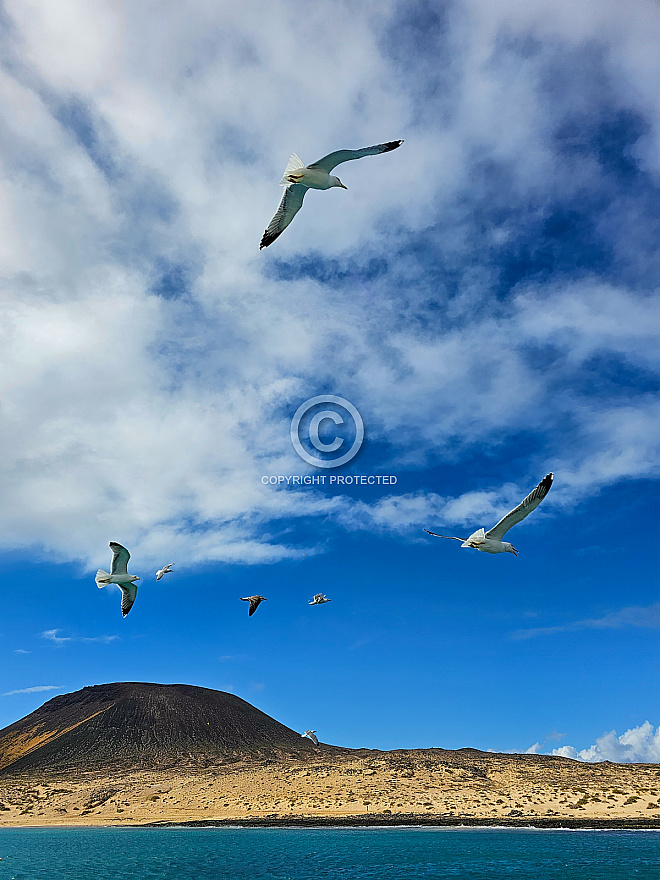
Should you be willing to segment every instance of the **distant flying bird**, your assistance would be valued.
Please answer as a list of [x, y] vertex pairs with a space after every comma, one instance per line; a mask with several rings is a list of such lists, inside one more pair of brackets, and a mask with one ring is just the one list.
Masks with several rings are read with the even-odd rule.
[[119, 586], [122, 592], [122, 599], [121, 608], [123, 618], [127, 615], [133, 606], [137, 593], [138, 587], [134, 582], [141, 579], [137, 576], [129, 575], [127, 571], [127, 565], [130, 558], [130, 553], [126, 548], [115, 542], [109, 542], [113, 554], [111, 566], [111, 574], [99, 568], [95, 578], [96, 583], [99, 589], [113, 583]]
[[156, 572], [156, 579], [159, 580], [163, 577], [164, 574], [168, 573], [172, 573], [171, 569], [174, 564], [175, 563], [171, 563], [166, 565], [160, 570]]
[[249, 612], [249, 616], [252, 616], [262, 601], [267, 601], [266, 597], [255, 595], [256, 596], [245, 597], [241, 597], [241, 601], [247, 601], [250, 603]]
[[332, 601], [323, 594], [318, 592], [309, 602], [310, 605], [322, 604]]
[[304, 734], [300, 735], [303, 737], [308, 737], [315, 745], [319, 745], [319, 741], [316, 735], [316, 731], [312, 730], [306, 730]]
[[267, 247], [278, 237], [291, 222], [302, 206], [303, 200], [309, 188], [325, 190], [335, 187], [348, 188], [336, 177], [329, 173], [339, 164], [367, 156], [376, 155], [396, 149], [403, 143], [403, 139], [356, 150], [341, 150], [330, 153], [307, 167], [295, 153], [290, 157], [280, 184], [286, 188], [278, 209], [263, 235], [260, 245], [260, 249]]
[[462, 541], [462, 547], [469, 547], [493, 554], [510, 552], [517, 556], [518, 552], [511, 543], [501, 541], [507, 531], [520, 522], [534, 510], [547, 495], [553, 482], [554, 474], [549, 472], [532, 492], [515, 508], [506, 515], [491, 529], [487, 532], [482, 528], [475, 532], [466, 539], [456, 537], [440, 535], [425, 529], [427, 533], [433, 536]]

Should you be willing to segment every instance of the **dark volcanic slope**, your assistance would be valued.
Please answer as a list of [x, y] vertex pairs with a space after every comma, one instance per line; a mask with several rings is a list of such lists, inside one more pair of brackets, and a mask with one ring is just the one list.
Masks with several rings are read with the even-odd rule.
[[[223, 692], [184, 684], [116, 683], [83, 688], [79, 691], [53, 698], [28, 716], [0, 731], [0, 773], [29, 770], [88, 771], [111, 767], [115, 772], [130, 768], [161, 768], [179, 765], [203, 766], [219, 760], [290, 755], [298, 757], [316, 751], [309, 741], [236, 696]], [[336, 751], [323, 745], [323, 750]]]

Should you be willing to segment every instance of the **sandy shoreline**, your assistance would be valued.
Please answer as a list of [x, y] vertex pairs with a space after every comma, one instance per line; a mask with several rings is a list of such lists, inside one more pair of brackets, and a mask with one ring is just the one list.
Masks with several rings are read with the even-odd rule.
[[0, 831], [4, 828], [122, 828], [198, 828], [253, 829], [264, 828], [295, 829], [334, 828], [341, 829], [382, 828], [402, 828], [491, 829], [548, 830], [569, 831], [586, 830], [643, 831], [660, 830], [660, 819], [575, 819], [568, 817], [561, 819], [550, 819], [544, 818], [528, 819], [456, 817], [448, 818], [424, 815], [406, 815], [386, 816], [369, 814], [329, 818], [306, 816], [276, 816], [257, 818], [145, 822], [134, 823], [104, 822], [84, 823], [80, 822], [0, 823]]
[[237, 820], [195, 820], [187, 822], [168, 822], [146, 823], [128, 827], [155, 828], [163, 827], [202, 828], [405, 828], [413, 827], [426, 828], [442, 827], [450, 829], [473, 828], [492, 828], [551, 830], [660, 830], [660, 819], [651, 820], [597, 819], [590, 820], [537, 818], [533, 820], [494, 818], [455, 817], [451, 819], [421, 815], [380, 816], [376, 815], [362, 816], [357, 815], [331, 819], [319, 817], [292, 817], [287, 820], [281, 817]]

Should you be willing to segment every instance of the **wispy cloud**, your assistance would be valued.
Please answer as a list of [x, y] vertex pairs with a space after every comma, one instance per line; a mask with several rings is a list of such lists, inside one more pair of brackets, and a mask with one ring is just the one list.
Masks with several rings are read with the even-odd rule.
[[520, 629], [513, 632], [510, 636], [515, 639], [528, 639], [540, 636], [545, 636], [588, 629], [615, 629], [628, 627], [649, 628], [653, 629], [660, 628], [660, 603], [655, 603], [650, 606], [630, 606], [607, 614], [598, 618], [589, 618], [555, 626]]
[[41, 692], [45, 691], [58, 690], [62, 690], [61, 686], [43, 685], [39, 686], [33, 686], [28, 688], [18, 689], [3, 693], [3, 696], [7, 696], [19, 694], [25, 694]]
[[46, 640], [59, 647], [71, 642], [94, 643], [98, 643], [107, 644], [120, 638], [116, 635], [91, 637], [81, 637], [77, 636], [69, 637], [57, 635], [63, 630], [57, 628], [56, 629], [46, 630], [41, 633], [41, 637]]
[[566, 736], [566, 733], [561, 733], [553, 729], [550, 733], [546, 734], [545, 741], [552, 741], [550, 740], [558, 741], [562, 739]]
[[31, 653], [30, 651], [23, 649], [16, 649], [15, 648], [14, 653], [21, 654], [27, 654]]

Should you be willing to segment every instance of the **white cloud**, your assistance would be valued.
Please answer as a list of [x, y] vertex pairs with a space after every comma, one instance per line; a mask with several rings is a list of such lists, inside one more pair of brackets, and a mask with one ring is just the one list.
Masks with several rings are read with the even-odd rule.
[[19, 694], [34, 693], [53, 690], [61, 690], [61, 686], [43, 685], [14, 690], [4, 693], [3, 696], [7, 696]]
[[587, 629], [616, 629], [628, 627], [649, 628], [653, 629], [660, 628], [660, 601], [650, 606], [629, 606], [608, 613], [598, 618], [589, 618], [555, 626], [530, 628], [517, 630], [512, 633], [512, 637], [516, 639], [527, 639], [539, 636], [550, 635]]
[[[602, 171], [593, 156], [578, 154], [570, 166], [558, 158], [553, 130], [566, 114], [591, 112], [579, 102], [594, 84], [553, 94], [548, 71], [576, 72], [583, 46], [601, 43], [610, 99], [646, 117], [649, 129], [637, 147], [648, 170], [660, 174], [656, 153], [660, 115], [648, 72], [659, 65], [651, 50], [658, 17], [607, 2], [587, 13], [570, 4], [479, 3], [449, 11], [443, 71], [453, 87], [424, 98], [425, 78], [400, 67], [392, 51], [402, 4], [275, 3], [163, 3], [159, 7], [74, 0], [10, 3], [12, 64], [0, 74], [5, 127], [0, 143], [6, 173], [0, 180], [0, 369], [3, 506], [0, 523], [4, 547], [37, 546], [56, 557], [102, 566], [108, 540], [119, 540], [150, 565], [167, 549], [190, 561], [269, 562], [298, 554], [277, 526], [283, 518], [332, 516], [345, 525], [401, 530], [495, 520], [549, 469], [562, 473], [553, 492], [554, 505], [571, 505], [619, 479], [658, 476], [658, 403], [644, 396], [599, 406], [573, 382], [594, 355], [616, 356], [635, 369], [659, 371], [653, 328], [658, 309], [631, 281], [581, 276], [522, 284], [504, 304], [496, 297], [499, 267], [476, 258], [521, 233], [508, 202], [501, 221], [475, 242], [475, 208], [502, 197], [479, 163], [493, 162], [509, 176], [501, 188], [518, 197], [532, 222], [541, 222], [551, 204], [597, 182]], [[553, 433], [552, 453], [540, 452], [527, 471], [453, 498], [431, 493], [386, 496], [369, 505], [316, 492], [276, 491], [260, 483], [261, 474], [301, 472], [288, 438], [288, 421], [299, 402], [330, 387], [355, 402], [367, 421], [368, 437], [386, 443], [398, 467], [423, 465], [438, 456], [455, 460], [474, 445], [496, 446], [515, 432]], [[311, 193], [295, 224], [267, 252], [258, 253], [259, 239], [280, 198], [277, 182], [291, 150], [310, 160], [337, 146], [356, 146], [399, 137], [407, 139], [400, 151], [346, 166], [347, 192]], [[616, 194], [609, 233], [612, 249], [641, 268], [647, 256], [632, 241], [644, 220]], [[152, 285], [167, 263], [188, 268], [192, 279], [180, 297], [156, 297]], [[307, 276], [278, 279], [278, 267], [322, 252], [332, 285]], [[341, 284], [342, 273], [367, 267], [388, 260], [387, 276]], [[427, 235], [436, 252], [431, 274], [417, 250], [404, 247], [414, 235]], [[530, 36], [539, 50], [525, 54], [505, 47]], [[561, 412], [572, 428], [565, 441], [549, 413]], [[535, 366], [531, 349], [553, 350], [549, 365]]]
[[503, 750], [508, 754], [537, 754], [558, 756], [591, 763], [610, 761], [614, 763], [660, 763], [660, 727], [655, 728], [647, 721], [636, 727], [631, 728], [619, 736], [612, 730], [597, 738], [595, 743], [587, 748], [579, 749], [570, 745], [560, 746], [549, 751], [544, 750], [549, 740], [561, 739], [566, 735], [554, 731], [546, 736], [542, 743], [538, 741], [525, 750]]
[[563, 746], [553, 750], [551, 754], [587, 762], [611, 761], [617, 763], [655, 763], [660, 762], [660, 727], [656, 728], [646, 720], [643, 724], [629, 729], [618, 737], [615, 730], [610, 731], [597, 738], [595, 743], [586, 749], [578, 750], [572, 746]]
[[107, 644], [120, 638], [116, 635], [108, 636], [87, 637], [63, 636], [59, 636], [61, 629], [57, 628], [55, 629], [47, 630], [41, 633], [42, 638], [54, 644], [55, 646], [60, 647], [67, 643], [72, 642], [92, 643], [94, 642]]
[[59, 646], [64, 644], [66, 642], [72, 639], [64, 637], [59, 637], [57, 634], [62, 630], [58, 629], [53, 629], [51, 630], [46, 630], [41, 634], [42, 638], [52, 642]]

